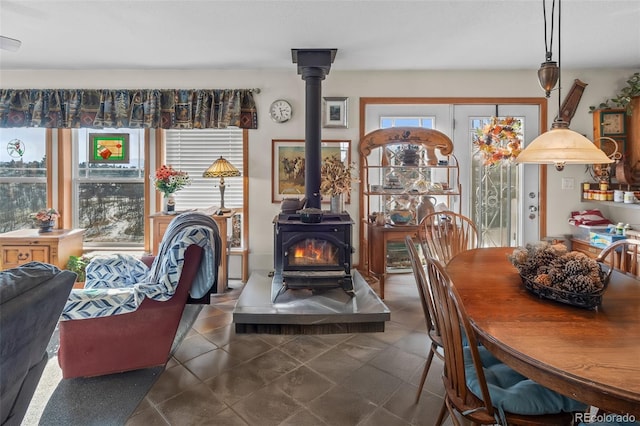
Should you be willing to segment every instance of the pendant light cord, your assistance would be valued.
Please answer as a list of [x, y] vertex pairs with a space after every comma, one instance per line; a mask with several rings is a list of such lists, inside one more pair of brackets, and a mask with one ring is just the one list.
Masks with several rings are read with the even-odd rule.
[[546, 1], [547, 0], [543, 0], [543, 15], [544, 19], [545, 53], [546, 61], [551, 61], [552, 57], [553, 36], [554, 30], [555, 3], [555, 0], [552, 1], [551, 22], [551, 28], [550, 37], [548, 38], [547, 24]]
[[[558, 0], [558, 62], [558, 120], [562, 122], [562, 117], [560, 116], [561, 112], [561, 89], [562, 85], [561, 80], [561, 0]], [[554, 7], [555, 5], [555, 0], [554, 0]]]

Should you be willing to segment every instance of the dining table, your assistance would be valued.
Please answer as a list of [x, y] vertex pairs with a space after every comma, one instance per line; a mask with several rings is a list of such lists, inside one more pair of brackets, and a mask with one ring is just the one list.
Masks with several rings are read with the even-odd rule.
[[479, 341], [497, 358], [518, 372], [538, 383], [562, 394], [612, 413], [627, 414], [640, 420], [640, 280], [617, 270], [613, 270], [600, 305], [593, 309], [582, 308], [539, 297], [526, 289], [517, 270], [508, 259], [514, 247], [495, 247], [468, 250], [457, 255], [445, 267], [453, 285], [461, 296], [463, 306]]

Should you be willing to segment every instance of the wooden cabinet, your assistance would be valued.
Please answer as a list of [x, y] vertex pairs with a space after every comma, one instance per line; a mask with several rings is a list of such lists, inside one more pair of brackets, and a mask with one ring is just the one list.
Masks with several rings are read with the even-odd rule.
[[1, 269], [9, 269], [33, 261], [52, 264], [64, 270], [70, 256], [81, 256], [83, 252], [83, 243], [84, 229], [69, 230], [57, 229], [49, 233], [38, 233], [38, 229], [23, 229], [0, 234]]
[[387, 270], [387, 264], [389, 245], [390, 242], [395, 241], [404, 243], [405, 236], [409, 235], [412, 239], [416, 240], [417, 236], [417, 225], [409, 225], [401, 228], [388, 225], [381, 226], [367, 225], [368, 255], [368, 272], [379, 280], [379, 294], [380, 298], [384, 299], [385, 285]]
[[[459, 170], [457, 160], [453, 154], [453, 143], [445, 134], [432, 129], [409, 127], [396, 127], [374, 131], [364, 136], [359, 142], [361, 191], [360, 204], [360, 268], [379, 279], [380, 296], [384, 298], [384, 282], [387, 271], [388, 243], [392, 241], [403, 242], [407, 234], [415, 238], [419, 219], [418, 208], [424, 197], [429, 197], [432, 204], [436, 205], [442, 203], [450, 210], [460, 210], [460, 201], [461, 189], [459, 181]], [[395, 223], [391, 220], [399, 212], [409, 217], [408, 222], [403, 224]], [[376, 220], [380, 215], [383, 219]]]
[[598, 165], [594, 167], [596, 175], [608, 180], [613, 176], [612, 182], [640, 185], [640, 113], [636, 112], [640, 109], [640, 95], [631, 99], [632, 115], [627, 114], [626, 108], [613, 108], [593, 110], [593, 140], [595, 144], [611, 157], [617, 149], [618, 154], [614, 158], [619, 161], [608, 166]]
[[571, 239], [572, 251], [575, 251], [583, 253], [590, 257], [595, 259], [600, 254], [601, 250], [600, 248], [590, 245], [588, 241], [576, 239]]
[[[596, 258], [602, 250], [602, 248], [591, 245], [589, 242], [584, 240], [573, 238], [571, 240], [572, 246], [572, 250], [575, 251], [581, 252], [592, 258]], [[626, 234], [626, 239], [636, 239], [640, 240], [640, 231], [632, 230], [628, 230]]]
[[634, 96], [631, 100], [633, 114], [628, 117], [629, 122], [628, 133], [627, 153], [629, 157], [629, 163], [632, 169], [636, 171], [635, 176], [640, 178], [640, 96]]

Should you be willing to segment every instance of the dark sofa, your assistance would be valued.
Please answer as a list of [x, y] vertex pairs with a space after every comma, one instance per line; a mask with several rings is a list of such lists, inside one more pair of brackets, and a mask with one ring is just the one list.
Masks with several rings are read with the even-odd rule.
[[19, 425], [25, 414], [48, 360], [47, 347], [77, 276], [74, 272], [59, 269], [53, 265], [37, 262], [31, 262], [18, 267], [0, 272], [0, 425]]

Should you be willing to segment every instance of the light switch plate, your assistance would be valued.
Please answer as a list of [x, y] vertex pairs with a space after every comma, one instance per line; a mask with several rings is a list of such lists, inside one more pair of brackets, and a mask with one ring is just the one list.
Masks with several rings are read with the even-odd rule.
[[566, 178], [562, 178], [562, 182], [561, 186], [563, 190], [571, 190], [575, 189], [575, 179], [571, 177], [564, 177]]

